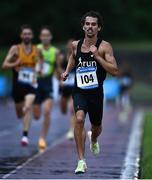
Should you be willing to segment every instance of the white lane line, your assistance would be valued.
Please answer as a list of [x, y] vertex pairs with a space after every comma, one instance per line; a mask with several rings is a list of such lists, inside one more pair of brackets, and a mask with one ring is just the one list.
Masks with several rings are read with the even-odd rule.
[[138, 111], [135, 115], [134, 120], [133, 118], [133, 123], [130, 136], [129, 138], [129, 142], [127, 151], [124, 163], [124, 166], [123, 166], [120, 179], [138, 179], [139, 172], [140, 154], [141, 142], [143, 131], [143, 127], [144, 113], [142, 111]]
[[14, 174], [19, 170], [23, 168], [29, 163], [42, 155], [46, 152], [53, 148], [54, 147], [58, 145], [66, 139], [65, 137], [66, 135], [67, 134], [63, 135], [61, 138], [57, 139], [54, 143], [53, 142], [51, 146], [46, 149], [42, 152], [39, 152], [30, 158], [26, 161], [20, 165], [18, 166], [13, 170], [7, 174], [3, 176], [2, 175], [2, 179], [6, 179], [10, 177], [10, 176]]

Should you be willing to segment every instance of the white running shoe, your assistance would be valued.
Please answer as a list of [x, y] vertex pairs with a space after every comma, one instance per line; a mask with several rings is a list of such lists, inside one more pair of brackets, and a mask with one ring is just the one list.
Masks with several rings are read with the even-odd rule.
[[79, 174], [84, 173], [86, 172], [87, 166], [85, 160], [81, 159], [83, 160], [79, 160], [77, 166], [77, 168], [75, 170], [75, 174]]
[[90, 143], [90, 151], [95, 155], [99, 154], [100, 152], [100, 147], [98, 142], [94, 143], [93, 143], [91, 139], [92, 133], [91, 131], [88, 131], [88, 136]]
[[21, 140], [21, 145], [24, 146], [28, 146], [29, 144], [29, 140], [27, 136], [23, 136]]

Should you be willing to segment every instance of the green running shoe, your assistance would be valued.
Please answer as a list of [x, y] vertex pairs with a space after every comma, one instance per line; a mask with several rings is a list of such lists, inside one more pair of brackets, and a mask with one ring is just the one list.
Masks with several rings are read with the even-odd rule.
[[87, 166], [85, 160], [79, 160], [78, 163], [77, 168], [75, 170], [75, 174], [79, 174], [84, 173], [86, 172]]
[[90, 142], [90, 148], [91, 152], [95, 155], [98, 155], [100, 152], [100, 147], [98, 142], [94, 143], [91, 141], [91, 137], [92, 133], [91, 131], [88, 131], [88, 135]]

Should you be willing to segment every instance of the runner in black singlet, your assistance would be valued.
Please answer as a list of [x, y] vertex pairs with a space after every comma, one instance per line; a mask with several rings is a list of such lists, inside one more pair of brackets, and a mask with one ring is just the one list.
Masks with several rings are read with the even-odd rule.
[[91, 11], [87, 13], [82, 17], [82, 27], [85, 34], [84, 38], [78, 41], [73, 41], [73, 49], [69, 59], [67, 67], [65, 71], [61, 76], [63, 81], [67, 79], [70, 71], [75, 67], [75, 86], [73, 95], [74, 105], [76, 115], [76, 119], [74, 131], [75, 138], [78, 155], [78, 164], [75, 173], [84, 173], [87, 168], [85, 158], [85, 141], [86, 133], [84, 128], [84, 124], [86, 113], [88, 113], [90, 118], [91, 126], [91, 131], [87, 132], [90, 140], [90, 148], [91, 152], [95, 155], [99, 154], [100, 150], [99, 144], [97, 140], [98, 136], [101, 134], [102, 126], [101, 126], [103, 107], [103, 82], [106, 77], [106, 72], [107, 72], [113, 75], [117, 75], [118, 71], [117, 64], [113, 54], [112, 46], [107, 42], [98, 38], [98, 33], [103, 27], [103, 23], [101, 15], [97, 12]]

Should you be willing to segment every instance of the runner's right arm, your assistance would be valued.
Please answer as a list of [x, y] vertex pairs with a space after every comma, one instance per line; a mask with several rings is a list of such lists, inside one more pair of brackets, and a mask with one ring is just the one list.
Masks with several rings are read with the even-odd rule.
[[9, 51], [2, 65], [3, 70], [4, 69], [7, 69], [15, 67], [19, 65], [20, 63], [20, 61], [17, 57], [17, 55], [18, 51], [17, 46], [12, 46]]
[[74, 67], [75, 65], [75, 51], [77, 42], [75, 40], [72, 44], [72, 48], [71, 53], [69, 57], [68, 63], [65, 71], [61, 76], [61, 78], [64, 82], [66, 80], [69, 74]]

